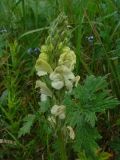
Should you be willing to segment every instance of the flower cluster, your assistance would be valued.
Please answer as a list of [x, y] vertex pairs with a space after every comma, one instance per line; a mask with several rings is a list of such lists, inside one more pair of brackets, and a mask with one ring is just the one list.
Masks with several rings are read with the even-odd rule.
[[[41, 53], [38, 58], [36, 62], [35, 68], [37, 72], [37, 74], [44, 82], [40, 80], [37, 80], [36, 83], [36, 88], [40, 88], [41, 100], [42, 101], [46, 101], [48, 96], [52, 98], [54, 95], [52, 94], [56, 91], [52, 92], [52, 88], [53, 88], [58, 91], [64, 88], [64, 91], [71, 92], [74, 86], [77, 86], [78, 82], [80, 78], [79, 76], [75, 76], [73, 72], [76, 62], [76, 56], [74, 52], [70, 48], [65, 46], [60, 49], [61, 53], [59, 55], [57, 60], [56, 58], [54, 63], [50, 59], [50, 57], [54, 57], [54, 55], [50, 55], [51, 51], [53, 51], [52, 53], [55, 54], [53, 48], [53, 46], [51, 45], [43, 45], [41, 48]], [[56, 119], [63, 120], [64, 120], [66, 116], [65, 112], [66, 108], [67, 107], [63, 105], [59, 105], [55, 104], [51, 109], [51, 116], [48, 117], [48, 121], [50, 122], [52, 126], [56, 125]], [[73, 130], [71, 126], [67, 126], [66, 129], [69, 134], [70, 138], [73, 139], [75, 138], [75, 135]], [[48, 80], [51, 83], [47, 83]]]
[[[68, 47], [63, 47], [62, 52], [58, 60], [57, 67], [56, 65], [54, 69], [53, 67], [52, 69], [51, 64], [48, 63], [50, 55], [49, 55], [48, 51], [49, 47], [44, 45], [41, 49], [41, 53], [39, 57], [36, 62], [35, 69], [36, 67], [37, 74], [39, 77], [47, 75], [49, 75], [49, 79], [51, 80], [51, 87], [57, 90], [59, 90], [63, 88], [64, 87], [69, 91], [71, 91], [73, 87], [73, 85], [77, 86], [77, 84], [80, 78], [79, 76], [75, 76], [72, 71], [73, 71], [75, 63], [76, 63], [76, 56], [74, 52]], [[50, 49], [53, 49], [52, 46]], [[40, 88], [42, 87], [40, 86], [39, 86]], [[52, 63], [54, 63], [53, 61]]]

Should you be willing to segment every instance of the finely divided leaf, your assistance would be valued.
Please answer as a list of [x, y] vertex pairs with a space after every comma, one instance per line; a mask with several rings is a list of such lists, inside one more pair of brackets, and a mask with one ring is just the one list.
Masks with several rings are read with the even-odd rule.
[[26, 135], [24, 134], [29, 134], [30, 132], [30, 130], [34, 123], [35, 119], [35, 115], [30, 114], [26, 116], [23, 121], [24, 121], [24, 123], [22, 127], [20, 129], [18, 133], [18, 137], [21, 138], [19, 137]]

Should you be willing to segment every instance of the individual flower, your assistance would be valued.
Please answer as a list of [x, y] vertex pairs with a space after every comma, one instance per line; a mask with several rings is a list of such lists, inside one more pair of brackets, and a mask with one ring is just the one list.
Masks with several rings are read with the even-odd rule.
[[69, 135], [70, 139], [74, 140], [75, 138], [75, 134], [73, 128], [71, 126], [67, 126], [68, 132], [69, 130]]
[[50, 79], [52, 80], [51, 86], [52, 84], [52, 87], [58, 90], [59, 90], [65, 86], [66, 86], [66, 87], [70, 92], [73, 86], [73, 84], [75, 77], [74, 75], [71, 71], [71, 70], [64, 65], [62, 65], [57, 67], [56, 68], [50, 75]]
[[35, 88], [40, 88], [41, 97], [41, 101], [46, 101], [48, 96], [51, 97], [52, 97], [52, 93], [50, 89], [49, 89], [45, 83], [39, 80], [38, 81], [37, 79]]
[[52, 84], [52, 87], [58, 90], [59, 90], [64, 87], [64, 83], [62, 75], [59, 73], [57, 73], [56, 71], [50, 74], [50, 78], [52, 81], [51, 86]]
[[6, 29], [2, 29], [1, 28], [0, 33], [7, 33], [8, 31]]
[[40, 76], [47, 75], [49, 73], [53, 72], [52, 68], [51, 67], [46, 61], [41, 58], [37, 58], [39, 59], [36, 61], [35, 69], [36, 67], [37, 75]]
[[69, 47], [65, 47], [63, 50], [63, 52], [60, 56], [58, 63], [60, 65], [64, 65], [68, 67], [69, 69], [73, 70], [74, 68], [74, 66], [76, 62], [76, 57], [75, 53], [71, 50], [70, 49]]
[[58, 106], [60, 105], [54, 105], [51, 110], [51, 114], [55, 116], [55, 117], [59, 117], [59, 119], [65, 119], [65, 111], [66, 107], [63, 105]]
[[28, 48], [27, 53], [30, 55], [38, 55], [40, 53], [40, 49], [38, 48]]
[[36, 47], [38, 48], [34, 48], [34, 52], [37, 56], [40, 52], [40, 48]]
[[94, 36], [92, 35], [88, 37], [86, 37], [88, 41], [92, 46], [94, 41]]

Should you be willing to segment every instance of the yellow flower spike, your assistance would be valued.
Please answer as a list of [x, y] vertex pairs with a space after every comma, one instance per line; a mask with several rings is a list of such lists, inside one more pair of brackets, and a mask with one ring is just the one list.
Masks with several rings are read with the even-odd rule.
[[51, 67], [47, 62], [42, 59], [38, 58], [38, 60], [36, 62], [35, 69], [36, 67], [37, 75], [40, 76], [47, 75], [47, 73], [52, 73], [53, 71]]
[[52, 93], [50, 89], [49, 89], [45, 83], [39, 80], [38, 81], [37, 79], [35, 88], [40, 88], [41, 94], [41, 95], [44, 94], [44, 95], [52, 97]]
[[69, 135], [70, 139], [74, 140], [75, 138], [75, 134], [73, 128], [71, 126], [67, 126], [68, 132], [69, 130]]

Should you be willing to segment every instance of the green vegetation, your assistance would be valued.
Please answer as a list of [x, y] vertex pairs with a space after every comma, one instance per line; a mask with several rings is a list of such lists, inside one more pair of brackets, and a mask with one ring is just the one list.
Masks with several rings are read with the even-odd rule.
[[120, 103], [120, 65], [119, 61], [120, 55], [120, 4], [119, 0], [1, 0], [0, 3], [0, 160], [120, 160], [120, 111], [119, 107]]

